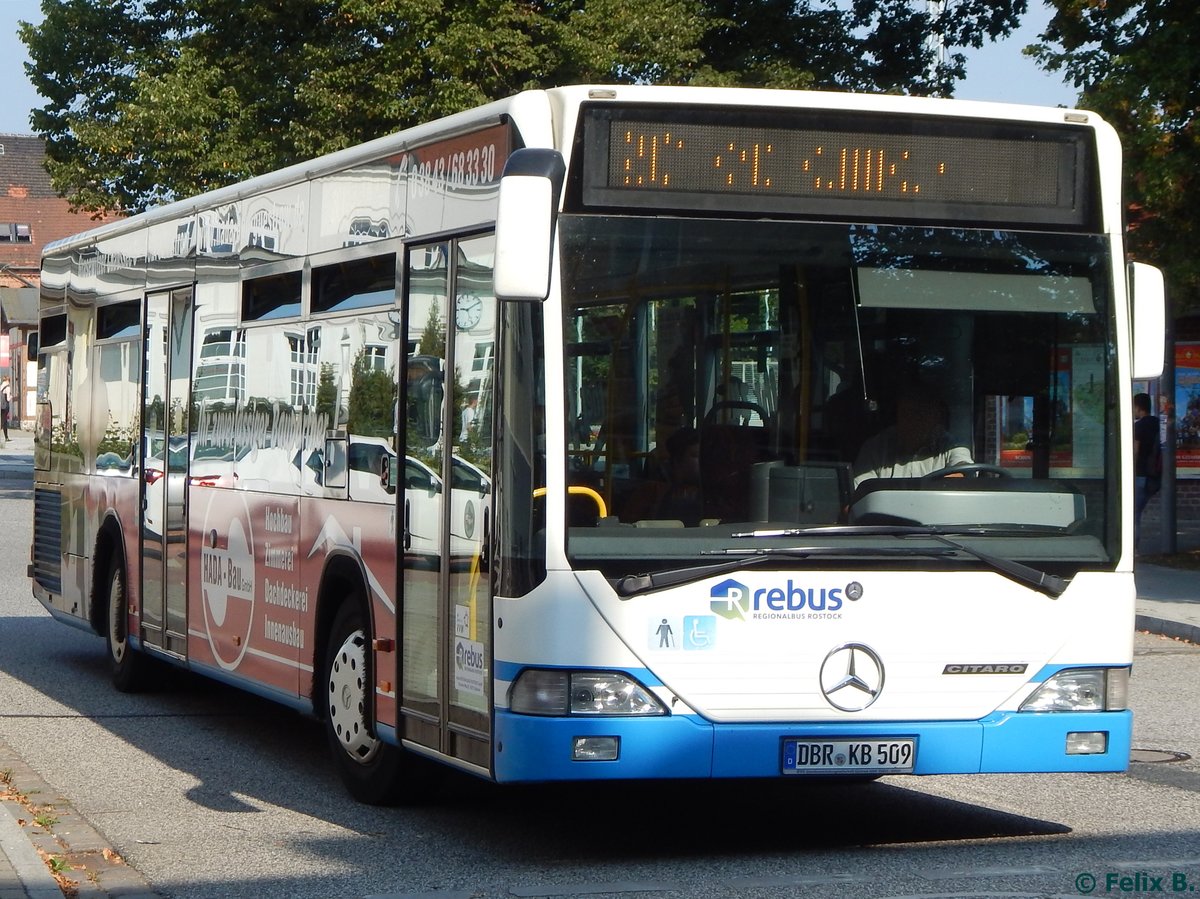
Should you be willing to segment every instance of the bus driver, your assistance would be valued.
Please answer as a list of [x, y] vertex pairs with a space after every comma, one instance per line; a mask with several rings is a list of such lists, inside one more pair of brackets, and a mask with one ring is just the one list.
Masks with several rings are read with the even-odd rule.
[[896, 423], [867, 439], [859, 451], [854, 467], [854, 487], [871, 478], [920, 477], [945, 468], [973, 463], [969, 449], [949, 436], [946, 429], [947, 412], [943, 403], [929, 394], [910, 387], [902, 392], [898, 400]]

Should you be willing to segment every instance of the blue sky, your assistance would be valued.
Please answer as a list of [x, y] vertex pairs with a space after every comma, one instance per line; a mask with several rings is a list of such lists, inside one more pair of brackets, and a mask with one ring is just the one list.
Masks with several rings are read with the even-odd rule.
[[[1057, 77], [1042, 72], [1019, 52], [1023, 47], [1035, 41], [1049, 14], [1039, 0], [1031, 0], [1024, 26], [1010, 38], [998, 44], [990, 44], [970, 55], [967, 80], [958, 86], [956, 96], [966, 99], [989, 100], [1046, 105], [1074, 105], [1077, 93]], [[30, 133], [28, 118], [30, 110], [41, 105], [40, 99], [28, 83], [23, 67], [26, 60], [25, 48], [16, 35], [17, 21], [41, 21], [40, 0], [0, 0], [0, 82], [8, 85], [0, 110], [0, 133]]]

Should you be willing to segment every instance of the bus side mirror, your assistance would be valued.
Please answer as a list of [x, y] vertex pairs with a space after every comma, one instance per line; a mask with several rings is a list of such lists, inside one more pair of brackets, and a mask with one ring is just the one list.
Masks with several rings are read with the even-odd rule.
[[559, 198], [565, 177], [565, 163], [560, 152], [546, 149], [524, 148], [515, 151], [508, 159], [500, 183], [497, 214], [494, 274], [494, 293], [501, 300], [544, 301], [549, 293], [553, 240]]
[[1134, 380], [1155, 379], [1161, 376], [1164, 363], [1165, 317], [1165, 287], [1162, 272], [1158, 268], [1143, 263], [1133, 262], [1128, 266], [1128, 283], [1132, 325], [1132, 366], [1131, 375]]
[[324, 451], [324, 468], [322, 480], [322, 486], [333, 489], [345, 489], [348, 484], [349, 467], [348, 452], [349, 439], [345, 430], [335, 429], [326, 432]]
[[399, 475], [398, 457], [388, 452], [380, 459], [380, 485], [387, 494], [396, 494]]
[[27, 335], [26, 342], [26, 360], [32, 362], [37, 361], [39, 346], [39, 336], [37, 332], [31, 332]]

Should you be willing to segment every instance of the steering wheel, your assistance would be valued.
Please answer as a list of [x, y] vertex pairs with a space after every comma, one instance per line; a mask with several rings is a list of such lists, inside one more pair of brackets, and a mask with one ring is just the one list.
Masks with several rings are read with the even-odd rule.
[[973, 475], [977, 477], [988, 476], [1003, 478], [1012, 478], [1012, 472], [997, 465], [977, 462], [945, 467], [920, 477], [919, 482], [923, 484], [957, 475], [969, 476]]
[[714, 422], [719, 411], [730, 409], [738, 409], [747, 410], [752, 413], [757, 413], [761, 421], [766, 422], [768, 418], [768, 413], [764, 408], [755, 402], [739, 400], [716, 401], [705, 415], [705, 422]]

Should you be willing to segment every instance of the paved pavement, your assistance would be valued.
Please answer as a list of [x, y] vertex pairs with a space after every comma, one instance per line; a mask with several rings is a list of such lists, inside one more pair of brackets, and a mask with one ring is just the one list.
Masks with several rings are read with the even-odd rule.
[[[34, 813], [7, 788], [10, 782], [17, 791], [40, 796], [53, 795], [53, 790], [0, 740], [0, 899], [62, 899], [64, 892], [51, 874], [46, 858], [58, 858], [71, 867], [66, 871], [74, 883], [72, 895], [106, 897], [110, 899], [150, 899], [157, 896], [147, 882], [108, 848], [106, 840], [62, 800], [56, 801], [53, 833], [37, 824]], [[1138, 592], [1136, 629], [1200, 644], [1200, 572], [1138, 562], [1134, 569]], [[0, 486], [32, 485], [33, 440], [29, 433], [10, 429], [10, 440], [0, 440]], [[1178, 522], [1177, 540], [1179, 552], [1200, 549], [1200, 521]], [[1150, 534], [1143, 535], [1149, 546], [1158, 546]]]
[[0, 434], [0, 482], [12, 480], [23, 481], [32, 484], [33, 437], [31, 431], [9, 428], [9, 439], [5, 440]]

